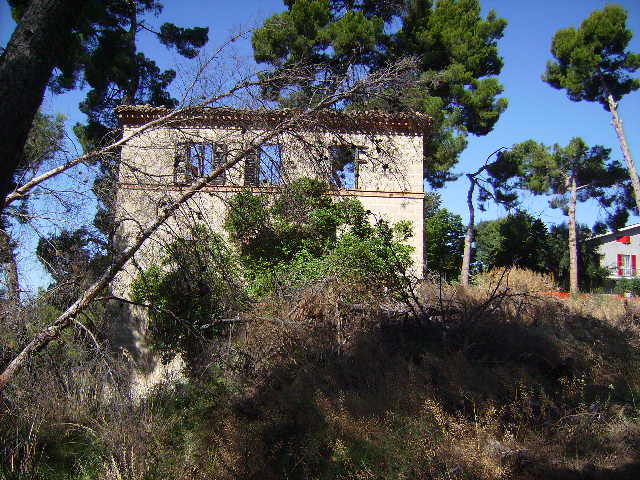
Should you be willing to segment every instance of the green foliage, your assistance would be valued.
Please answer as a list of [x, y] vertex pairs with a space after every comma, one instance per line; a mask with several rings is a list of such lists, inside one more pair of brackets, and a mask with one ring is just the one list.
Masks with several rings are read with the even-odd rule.
[[[208, 39], [208, 28], [182, 28], [170, 23], [161, 24], [159, 31], [149, 23], [150, 18], [159, 16], [164, 7], [158, 0], [148, 0], [132, 2], [125, 0], [87, 0], [77, 30], [70, 32], [65, 57], [56, 67], [57, 74], [50, 80], [50, 88], [58, 93], [75, 88], [81, 84], [89, 89], [85, 98], [80, 104], [80, 111], [87, 116], [87, 123], [74, 125], [74, 132], [85, 151], [91, 151], [114, 140], [118, 126], [114, 108], [123, 104], [150, 104], [154, 106], [175, 107], [177, 103], [168, 90], [177, 73], [172, 69], [161, 71], [154, 61], [138, 50], [139, 37], [141, 33], [151, 35], [168, 48], [175, 48], [179, 54], [192, 59]], [[95, 238], [96, 244], [105, 251], [113, 250], [112, 235], [115, 229], [112, 206], [115, 196], [117, 155], [103, 155], [99, 161], [98, 172], [93, 188], [98, 204], [94, 223], [100, 235]], [[18, 21], [31, 0], [10, 0], [14, 16]]]
[[303, 178], [293, 182], [273, 199], [265, 195], [255, 195], [249, 191], [241, 192], [230, 200], [225, 226], [232, 240], [237, 243], [245, 263], [274, 265], [280, 262], [291, 260], [297, 252], [304, 250], [315, 256], [321, 255], [336, 243], [338, 227], [347, 223], [357, 227], [366, 224], [366, 215], [361, 203], [352, 199], [345, 199], [335, 202], [324, 193], [329, 189], [327, 185], [318, 180]]
[[341, 236], [335, 248], [330, 255], [330, 260], [336, 275], [346, 279], [352, 279], [356, 281], [366, 280], [400, 289], [405, 286], [403, 277], [411, 264], [411, 256], [412, 248], [401, 243], [412, 236], [412, 228], [410, 222], [399, 222], [390, 227], [385, 221], [379, 221], [374, 225], [351, 225], [351, 230]]
[[[469, 188], [472, 194], [475, 189], [479, 209], [484, 212], [487, 202], [499, 204], [508, 209], [516, 208], [518, 201], [518, 196], [515, 190], [521, 186], [523, 172], [521, 158], [510, 154], [508, 150], [500, 148], [489, 155], [482, 166], [474, 172], [465, 174], [470, 182]], [[489, 161], [495, 154], [495, 160]]]
[[453, 280], [459, 276], [461, 267], [464, 248], [464, 240], [466, 229], [460, 216], [453, 213], [442, 207], [425, 219], [424, 236], [425, 252], [428, 270], [440, 273], [448, 280]]
[[[331, 89], [351, 65], [361, 66], [368, 71], [375, 71], [403, 57], [419, 58], [417, 68], [413, 75], [414, 86], [400, 91], [385, 91], [384, 100], [366, 98], [348, 106], [352, 108], [381, 108], [395, 111], [412, 110], [429, 114], [434, 120], [434, 130], [425, 149], [429, 159], [425, 173], [432, 185], [439, 186], [450, 178], [449, 171], [466, 145], [466, 134], [485, 135], [490, 132], [507, 105], [506, 99], [498, 98], [503, 89], [496, 77], [502, 69], [502, 60], [498, 54], [497, 41], [502, 37], [506, 22], [490, 10], [485, 20], [481, 16], [481, 6], [479, 0], [444, 0], [382, 1], [299, 0], [286, 2], [287, 11], [271, 16], [252, 36], [255, 61], [269, 64], [274, 70], [265, 76], [275, 81], [262, 93], [269, 98], [288, 106], [311, 100], [320, 87]], [[316, 75], [288, 80], [279, 75], [281, 70], [300, 63], [311, 67]]]
[[409, 222], [399, 222], [391, 227], [381, 220], [372, 225], [359, 201], [351, 199], [334, 200], [326, 194], [329, 186], [316, 180], [305, 178], [295, 181], [286, 189], [271, 197], [244, 191], [230, 199], [225, 227], [238, 253], [231, 249], [222, 237], [199, 226], [189, 231], [189, 238], [178, 239], [166, 247], [162, 261], [144, 270], [132, 285], [133, 300], [148, 305], [150, 345], [168, 361], [178, 352], [193, 367], [204, 341], [214, 338], [222, 330], [221, 320], [247, 308], [252, 297], [260, 297], [275, 293], [288, 293], [322, 279], [332, 278], [356, 285], [362, 283], [370, 287], [387, 287], [400, 296], [407, 287], [412, 248], [403, 243], [412, 234]]
[[370, 279], [400, 287], [400, 279], [411, 263], [410, 256], [411, 248], [401, 243], [411, 235], [410, 226], [402, 221], [391, 227], [382, 220], [371, 226], [367, 213], [360, 202], [350, 198], [333, 201], [326, 193], [328, 186], [319, 180], [303, 178], [293, 182], [274, 197], [256, 195], [249, 191], [239, 193], [230, 200], [225, 226], [232, 240], [238, 247], [253, 294], [260, 295], [284, 289], [294, 289], [328, 276], [357, 280]]
[[547, 267], [546, 259], [548, 235], [546, 227], [542, 221], [523, 211], [518, 212], [497, 220], [482, 222], [477, 226], [476, 259], [479, 268], [483, 270], [489, 270], [495, 267], [503, 267], [516, 266], [539, 272], [546, 271]]
[[549, 206], [562, 209], [565, 215], [568, 215], [569, 189], [571, 178], [575, 181], [577, 189], [577, 202], [583, 202], [593, 198], [605, 208], [615, 207], [611, 211], [607, 220], [611, 228], [623, 226], [626, 220], [630, 206], [626, 201], [629, 197], [630, 183], [625, 169], [619, 161], [610, 159], [611, 150], [598, 145], [589, 148], [581, 138], [575, 137], [564, 148], [557, 144], [549, 147], [531, 140], [515, 145], [502, 155], [520, 163], [521, 173], [521, 186], [538, 195], [552, 195]]
[[[552, 225], [548, 232], [544, 223], [525, 212], [520, 212], [498, 220], [483, 222], [477, 225], [476, 268], [485, 271], [497, 267], [517, 266], [539, 272], [548, 272], [553, 274], [555, 280], [563, 289], [568, 290], [569, 284], [569, 271], [570, 267], [568, 246], [568, 228], [566, 224]], [[577, 249], [580, 288], [586, 292], [600, 287], [607, 276], [607, 271], [599, 266], [597, 246], [592, 242], [580, 241]], [[587, 239], [591, 234], [589, 228], [583, 225], [578, 225], [578, 238]]]
[[[22, 152], [21, 158], [10, 180], [9, 185], [10, 191], [22, 185], [38, 174], [43, 166], [55, 158], [62, 148], [64, 137], [64, 122], [65, 118], [62, 114], [54, 117], [37, 112]], [[0, 275], [4, 277], [7, 289], [0, 292], [0, 297], [14, 301], [18, 301], [20, 296], [17, 269], [17, 263], [15, 251], [17, 244], [11, 237], [11, 225], [17, 223], [26, 223], [31, 217], [29, 210], [31, 197], [25, 195], [12, 204], [11, 208], [5, 209], [0, 217], [0, 229], [4, 231], [0, 241]]]
[[35, 117], [33, 124], [23, 151], [23, 159], [15, 173], [16, 178], [24, 177], [28, 172], [35, 173], [40, 166], [45, 162], [52, 160], [56, 153], [61, 150], [64, 139], [64, 122], [67, 118], [61, 114], [54, 116], [45, 114], [38, 112]]
[[141, 273], [132, 286], [133, 300], [149, 305], [149, 340], [152, 348], [162, 354], [166, 362], [179, 352], [187, 362], [192, 361], [201, 348], [203, 341], [213, 338], [220, 332], [220, 320], [246, 307], [247, 300], [238, 259], [225, 243], [222, 237], [199, 226], [191, 229], [190, 238], [178, 238], [166, 248], [164, 257], [159, 265], [154, 265]]
[[[547, 262], [548, 271], [552, 272], [556, 281], [563, 289], [568, 290], [569, 284], [569, 255], [567, 247], [569, 234], [567, 225], [564, 223], [551, 226], [549, 233], [548, 252]], [[600, 266], [598, 247], [595, 242], [579, 241], [578, 246], [578, 265], [580, 290], [589, 291], [602, 286], [608, 275], [608, 271]], [[578, 238], [585, 239], [591, 236], [591, 231], [587, 226], [577, 224]]]
[[430, 192], [425, 192], [424, 196], [423, 213], [424, 219], [428, 218], [432, 216], [440, 209], [442, 200], [441, 195], [438, 193], [432, 191]]
[[640, 296], [640, 278], [632, 278], [628, 279], [624, 278], [616, 281], [614, 290], [616, 293], [623, 294], [630, 292], [635, 296]]
[[[10, 185], [11, 190], [23, 184], [37, 174], [41, 167], [52, 160], [62, 148], [64, 140], [64, 126], [65, 116], [60, 114], [55, 116], [45, 114], [38, 112], [35, 117], [22, 153], [22, 157], [15, 170]], [[25, 222], [25, 217], [28, 213], [28, 197], [24, 197], [14, 204], [10, 210], [4, 212], [5, 215], [12, 216], [14, 220]], [[1, 221], [3, 225], [6, 220], [4, 217]], [[6, 228], [6, 225], [1, 228]]]
[[50, 288], [55, 288], [55, 295], [53, 301], [60, 308], [70, 305], [77, 297], [77, 293], [88, 287], [100, 274], [106, 266], [106, 258], [96, 254], [92, 237], [86, 229], [82, 228], [71, 232], [64, 230], [39, 239], [36, 251], [37, 257], [43, 266], [54, 280]]
[[616, 102], [623, 96], [640, 88], [640, 79], [635, 79], [630, 76], [640, 67], [640, 54], [630, 52], [626, 49], [632, 37], [632, 31], [626, 28], [627, 13], [622, 7], [615, 5], [607, 5], [601, 10], [596, 10], [576, 29], [572, 27], [557, 31], [552, 42], [551, 51], [556, 61], [549, 61], [543, 80], [558, 89], [565, 89], [570, 99], [574, 101], [586, 100], [600, 103], [607, 111], [609, 108], [607, 98], [610, 93]]

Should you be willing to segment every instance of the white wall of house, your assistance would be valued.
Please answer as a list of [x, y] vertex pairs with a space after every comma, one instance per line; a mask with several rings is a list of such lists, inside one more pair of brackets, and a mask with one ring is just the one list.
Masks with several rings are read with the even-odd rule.
[[[610, 273], [609, 278], [615, 279], [620, 278], [628, 278], [636, 276], [640, 273], [640, 223], [612, 232], [594, 237], [591, 241], [599, 242], [600, 265], [608, 269]], [[629, 243], [623, 243], [618, 240], [625, 236], [629, 236]], [[634, 260], [635, 256], [635, 269], [633, 268]]]

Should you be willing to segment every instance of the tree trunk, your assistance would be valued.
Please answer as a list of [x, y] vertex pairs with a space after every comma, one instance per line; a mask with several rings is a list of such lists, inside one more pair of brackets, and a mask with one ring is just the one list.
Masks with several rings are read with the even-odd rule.
[[460, 282], [462, 286], [469, 286], [470, 282], [470, 274], [471, 252], [474, 234], [474, 220], [475, 212], [473, 202], [473, 195], [476, 183], [474, 175], [467, 174], [470, 184], [467, 196], [467, 203], [469, 211], [469, 222], [467, 228], [465, 237], [462, 267], [461, 271]]
[[77, 0], [31, 0], [29, 6], [14, 32], [0, 60], [0, 139], [0, 203], [0, 214], [3, 210], [5, 199], [12, 185], [13, 174], [21, 159], [25, 143], [35, 115], [41, 103], [48, 82], [55, 66], [64, 54], [66, 47], [66, 34], [72, 30], [81, 16], [84, 2]]
[[640, 180], [630, 151], [628, 146], [623, 128], [622, 122], [619, 117], [617, 111], [617, 104], [610, 93], [607, 98], [610, 111], [612, 115], [612, 123], [615, 129], [620, 145], [628, 170], [632, 183], [638, 212], [640, 212]]
[[569, 223], [568, 242], [570, 262], [570, 291], [572, 295], [579, 293], [578, 274], [578, 239], [576, 223], [577, 188], [575, 177], [572, 175], [566, 179], [566, 184], [570, 192], [570, 200], [568, 210]]
[[136, 61], [136, 69], [126, 86], [126, 90], [122, 100], [122, 105], [132, 105], [136, 104], [136, 98], [139, 87], [140, 77], [140, 73], [138, 69], [136, 53], [137, 53], [136, 40], [138, 26], [137, 15], [137, 5], [133, 2], [130, 7], [131, 9], [129, 16], [130, 25], [128, 33], [129, 47], [131, 51], [132, 58]]
[[5, 276], [6, 277], [7, 299], [11, 306], [14, 307], [18, 306], [20, 299], [20, 295], [17, 264], [11, 239], [8, 233], [4, 230], [0, 229], [0, 260], [4, 266]]

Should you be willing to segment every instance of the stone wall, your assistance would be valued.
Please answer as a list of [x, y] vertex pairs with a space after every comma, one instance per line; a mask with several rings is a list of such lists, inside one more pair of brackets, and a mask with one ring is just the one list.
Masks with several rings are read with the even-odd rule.
[[[414, 236], [408, 241], [414, 249], [415, 274], [421, 275], [423, 262], [423, 140], [421, 136], [353, 133], [331, 133], [287, 132], [267, 143], [280, 145], [281, 151], [283, 183], [304, 176], [330, 178], [329, 148], [333, 145], [354, 145], [359, 147], [358, 176], [357, 189], [337, 189], [328, 193], [335, 196], [356, 196], [375, 217], [393, 222], [408, 220], [413, 224]], [[176, 178], [176, 163], [186, 144], [204, 142], [224, 145], [229, 156], [239, 152], [264, 131], [233, 128], [181, 128], [177, 125], [171, 128], [160, 128], [147, 132], [131, 141], [122, 148], [116, 208], [116, 214], [120, 224], [118, 236], [123, 245], [129, 244], [134, 236], [155, 219], [160, 209], [179, 196], [188, 185], [184, 178]], [[224, 185], [211, 185], [199, 192], [152, 236], [115, 280], [113, 286], [117, 294], [128, 298], [130, 284], [137, 274], [137, 266], [144, 268], [158, 261], [163, 242], [173, 238], [196, 220], [208, 224], [215, 231], [221, 231], [228, 199], [245, 187], [245, 162], [241, 161], [226, 173]], [[269, 192], [278, 187], [261, 184], [250, 186], [255, 192]], [[125, 128], [125, 136], [132, 130]]]

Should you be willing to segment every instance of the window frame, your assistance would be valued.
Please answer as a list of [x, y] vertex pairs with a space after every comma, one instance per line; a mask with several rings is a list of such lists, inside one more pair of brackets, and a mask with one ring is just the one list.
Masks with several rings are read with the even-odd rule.
[[[359, 145], [351, 144], [336, 144], [328, 146], [328, 153], [330, 172], [329, 184], [336, 189], [357, 190], [360, 188], [360, 164], [364, 163], [361, 159], [363, 153], [365, 149]], [[339, 173], [344, 171], [349, 163], [353, 163], [353, 181], [352, 186], [346, 183], [344, 175]], [[352, 161], [339, 163], [341, 155], [335, 155], [338, 150], [349, 150], [354, 153], [351, 153]], [[336, 169], [337, 166], [342, 168]]]
[[[258, 187], [277, 187], [282, 185], [284, 180], [284, 163], [282, 154], [283, 150], [281, 143], [267, 143], [258, 148], [245, 159], [244, 178], [244, 185]], [[274, 156], [267, 151], [272, 148], [276, 150], [275, 163]], [[267, 167], [265, 157], [268, 161], [269, 165]]]
[[[261, 146], [258, 153], [257, 164], [257, 182], [259, 186], [280, 186], [283, 182], [283, 169], [282, 146], [278, 143], [268, 143]], [[264, 168], [263, 161], [266, 155], [268, 162], [267, 168]], [[275, 159], [267, 150], [273, 149], [276, 154]], [[268, 172], [268, 176], [264, 177], [262, 173], [266, 171]]]
[[[174, 183], [181, 184], [188, 184], [197, 178], [203, 178], [211, 174], [217, 168], [227, 162], [228, 150], [225, 144], [217, 142], [183, 142], [178, 145], [178, 151], [174, 165]], [[211, 185], [226, 185], [226, 171], [222, 171], [221, 174], [211, 181]], [[198, 148], [202, 148], [200, 154], [196, 153]]]

